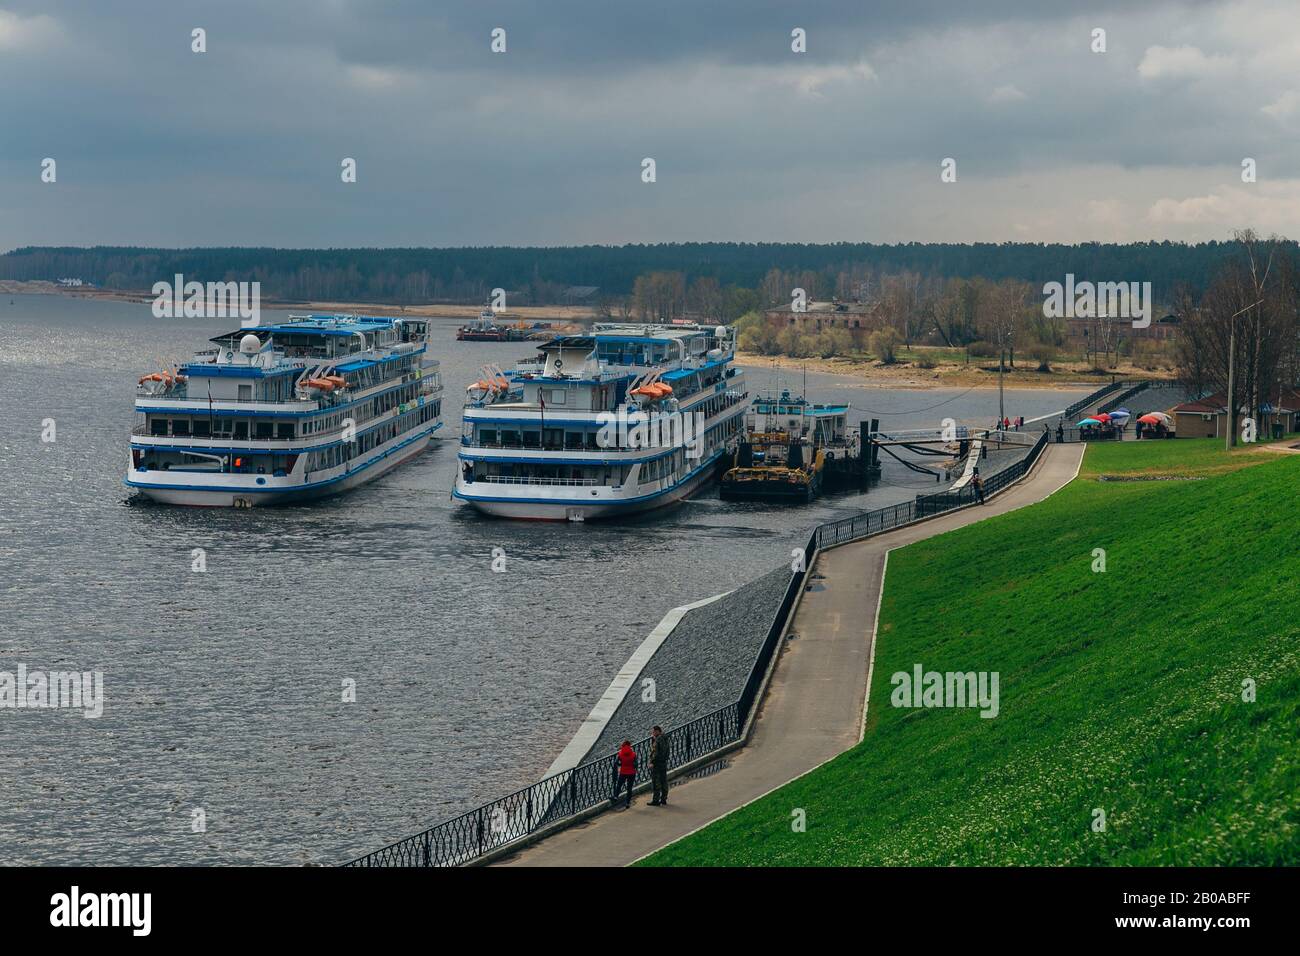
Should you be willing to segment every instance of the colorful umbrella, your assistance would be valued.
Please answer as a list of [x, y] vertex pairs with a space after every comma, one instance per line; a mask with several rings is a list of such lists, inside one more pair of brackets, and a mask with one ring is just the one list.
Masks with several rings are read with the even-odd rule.
[[1162, 420], [1156, 415], [1152, 413], [1148, 413], [1139, 417], [1137, 420], [1142, 423], [1151, 425], [1162, 424]]
[[1077, 423], [1078, 427], [1102, 424], [1097, 418], [1085, 418]]
[[1111, 416], [1116, 417], [1122, 416], [1125, 417], [1131, 417], [1131, 411], [1124, 407], [1120, 407], [1112, 411]]
[[1117, 410], [1109, 414], [1109, 421], [1116, 423], [1124, 423], [1131, 417], [1131, 413], [1123, 410]]
[[1094, 417], [1100, 423], [1104, 423], [1109, 422], [1112, 416], [1107, 413], [1101, 413]]

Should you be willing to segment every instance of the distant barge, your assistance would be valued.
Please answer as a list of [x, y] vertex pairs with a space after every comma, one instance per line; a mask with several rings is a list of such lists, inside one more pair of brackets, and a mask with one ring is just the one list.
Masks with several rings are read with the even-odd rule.
[[525, 325], [521, 322], [513, 325], [500, 325], [496, 323], [496, 314], [490, 309], [485, 309], [480, 314], [476, 322], [458, 328], [456, 338], [461, 341], [517, 342], [530, 340], [550, 333], [551, 323], [536, 322], [531, 325]]

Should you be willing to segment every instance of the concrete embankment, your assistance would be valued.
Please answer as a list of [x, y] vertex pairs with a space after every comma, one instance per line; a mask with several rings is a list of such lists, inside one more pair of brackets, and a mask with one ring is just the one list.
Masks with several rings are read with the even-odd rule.
[[649, 735], [651, 726], [679, 727], [734, 702], [741, 693], [791, 577], [790, 567], [780, 567], [737, 590], [670, 611], [616, 676], [572, 740], [548, 770], [548, 776], [594, 758], [615, 752], [623, 739], [639, 740]]

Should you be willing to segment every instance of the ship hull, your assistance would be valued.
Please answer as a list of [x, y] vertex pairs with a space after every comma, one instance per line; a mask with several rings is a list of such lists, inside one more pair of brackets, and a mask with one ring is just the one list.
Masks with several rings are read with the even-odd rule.
[[800, 504], [811, 502], [816, 496], [816, 490], [810, 485], [793, 486], [786, 482], [747, 482], [742, 485], [724, 482], [720, 488], [720, 498], [729, 501], [758, 501], [762, 502]]
[[678, 504], [712, 483], [722, 458], [720, 454], [694, 474], [672, 488], [644, 496], [633, 496], [623, 499], [603, 497], [598, 501], [585, 501], [570, 489], [550, 500], [531, 497], [526, 499], [494, 498], [482, 491], [485, 482], [459, 483], [453, 495], [485, 515], [514, 520], [565, 522], [580, 522], [626, 518]]
[[[135, 491], [152, 500], [163, 504], [193, 507], [247, 508], [292, 505], [343, 494], [379, 478], [426, 451], [439, 425], [407, 440], [361, 468], [308, 482], [295, 479], [278, 479], [261, 476], [266, 482], [264, 486], [249, 485], [246, 480], [253, 476], [213, 475], [205, 481], [202, 477], [187, 477], [188, 484], [165, 480], [176, 476], [177, 472], [130, 471], [125, 483]], [[231, 478], [245, 479], [243, 483], [233, 485]]]

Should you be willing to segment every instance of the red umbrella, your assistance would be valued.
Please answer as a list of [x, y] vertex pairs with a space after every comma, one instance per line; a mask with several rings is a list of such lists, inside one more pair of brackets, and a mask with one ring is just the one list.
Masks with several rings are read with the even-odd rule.
[[1138, 418], [1138, 421], [1143, 423], [1152, 425], [1161, 424], [1162, 422], [1161, 418], [1151, 412]]
[[1110, 415], [1107, 413], [1102, 413], [1094, 416], [1099, 422], [1106, 423], [1110, 421]]

